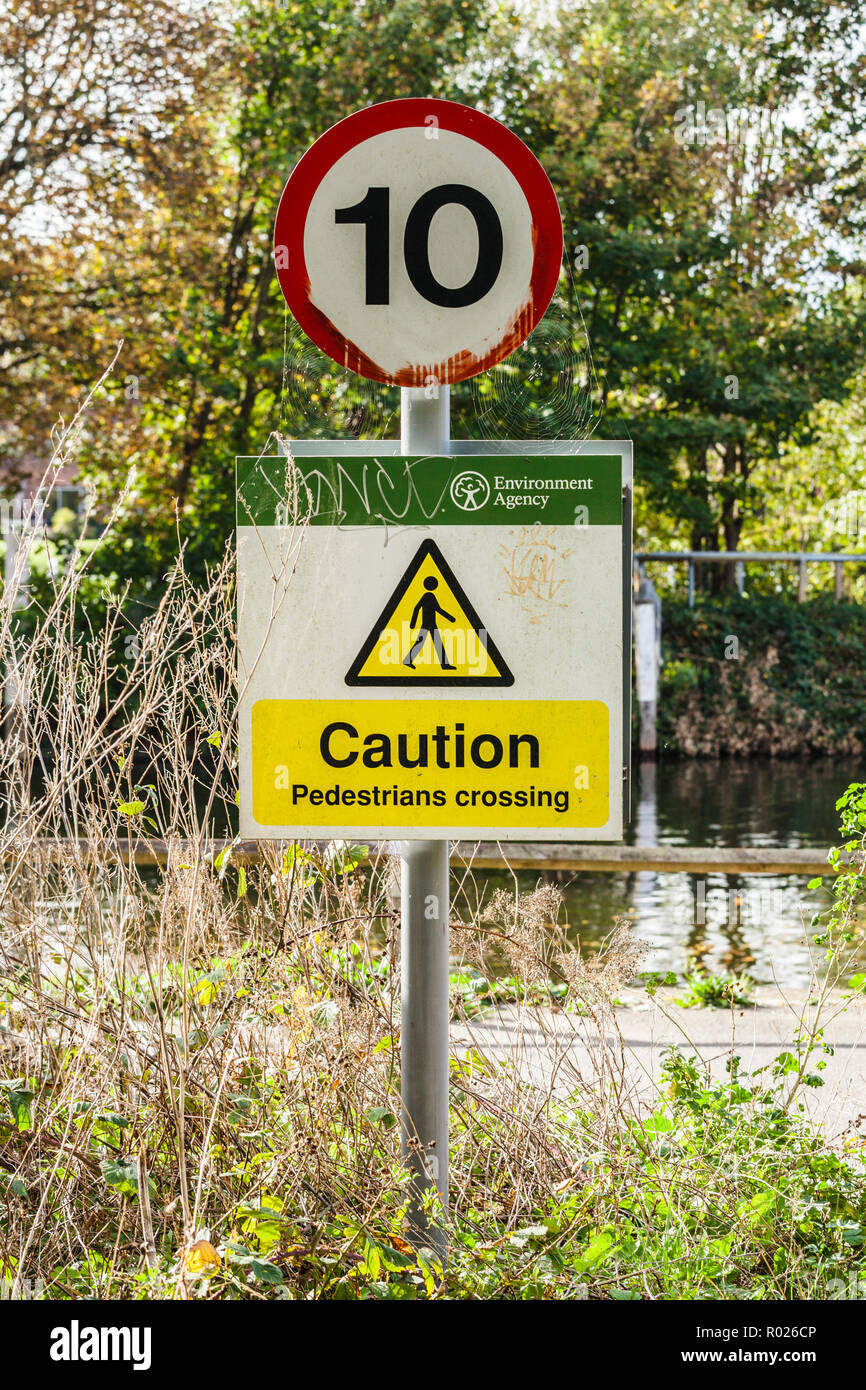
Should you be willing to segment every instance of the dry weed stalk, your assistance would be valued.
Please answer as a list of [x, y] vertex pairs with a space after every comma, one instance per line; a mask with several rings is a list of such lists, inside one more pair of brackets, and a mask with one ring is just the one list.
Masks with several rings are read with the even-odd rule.
[[[395, 926], [386, 855], [372, 872], [345, 871], [339, 852], [271, 844], [256, 867], [214, 860], [209, 840], [231, 832], [237, 793], [235, 635], [232, 553], [198, 586], [187, 575], [182, 544], [155, 607], [130, 641], [126, 589], [93, 579], [124, 498], [93, 539], [81, 539], [62, 563], [49, 547], [48, 578], [23, 609], [11, 586], [0, 605], [0, 662], [16, 676], [0, 745], [0, 797], [6, 810], [0, 838], [0, 1068], [17, 1094], [34, 1093], [14, 1122], [0, 1128], [0, 1164], [22, 1190], [0, 1232], [0, 1268], [42, 1278], [67, 1294], [82, 1267], [101, 1296], [122, 1293], [145, 1267], [154, 1290], [186, 1296], [192, 1287], [182, 1256], [204, 1227], [219, 1241], [254, 1230], [263, 1206], [279, 1208], [273, 1256], [316, 1247], [328, 1222], [341, 1215], [399, 1230], [406, 1185], [392, 1116], [398, 1107], [398, 971], [390, 969]], [[512, 1224], [573, 1171], [579, 1156], [559, 1138], [548, 1095], [505, 1079], [480, 1085], [471, 1069], [455, 1072], [454, 1200], [477, 1203], [480, 1183]], [[532, 971], [530, 939], [543, 925], [553, 898], [540, 889], [530, 909], [518, 908], [516, 948]], [[168, 846], [165, 867], [141, 866], [121, 848], [157, 837]], [[282, 573], [275, 578], [275, 605], [285, 591], [304, 535], [288, 527]], [[64, 461], [71, 441], [65, 432], [52, 468]], [[105, 620], [93, 621], [95, 595]]]
[[[231, 553], [200, 583], [192, 583], [181, 550], [147, 619], [130, 638], [128, 596], [105, 565], [115, 519], [65, 557], [48, 550], [48, 575], [23, 606], [20, 579], [7, 586], [0, 603], [0, 656], [7, 679], [0, 757], [0, 1165], [0, 1278], [41, 1278], [50, 1297], [191, 1296], [218, 1270], [222, 1296], [262, 1297], [269, 1283], [291, 1297], [379, 1295], [381, 1252], [403, 1255], [406, 1176], [399, 1154], [399, 933], [388, 853], [364, 870], [349, 847], [269, 844], [255, 866], [213, 854], [211, 839], [231, 832], [237, 791], [235, 637]], [[461, 1020], [470, 1037], [452, 1062], [452, 1204], [463, 1279], [484, 1297], [511, 1296], [525, 1270], [534, 1290], [580, 1289], [597, 1233], [618, 1240], [623, 1273], [606, 1266], [596, 1281], [666, 1297], [691, 1255], [705, 1268], [702, 1223], [711, 1222], [724, 1246], [710, 1280], [764, 1277], [760, 1242], [739, 1216], [754, 1194], [753, 1147], [730, 1115], [701, 1127], [688, 1104], [675, 1117], [679, 1145], [665, 1154], [635, 1103], [614, 1008], [617, 992], [637, 968], [641, 947], [620, 923], [596, 958], [584, 960], [568, 944], [555, 887], [495, 894], [484, 909], [469, 871], [458, 885], [453, 953], [488, 970], [492, 957], [512, 970], [511, 1002], [485, 1016], [490, 1027], [504, 1021], [516, 1060], [503, 1066], [490, 1059], [472, 1013]], [[791, 1142], [808, 1166], [819, 1148], [792, 1126], [780, 1142], [764, 1127], [762, 1162], [777, 1188], [788, 1181]], [[794, 1226], [772, 1232], [797, 1272], [766, 1275], [770, 1289], [811, 1289], [811, 1277]], [[273, 595], [275, 613], [293, 573], [304, 529], [288, 525]], [[157, 838], [167, 847], [165, 864], [148, 867], [120, 850]], [[672, 1086], [699, 1096], [684, 1059]], [[571, 1008], [562, 1008], [551, 985], [566, 985]], [[495, 1274], [487, 1261], [514, 1240]], [[589, 1067], [574, 1064], [578, 1036]], [[54, 466], [71, 445], [66, 431]]]

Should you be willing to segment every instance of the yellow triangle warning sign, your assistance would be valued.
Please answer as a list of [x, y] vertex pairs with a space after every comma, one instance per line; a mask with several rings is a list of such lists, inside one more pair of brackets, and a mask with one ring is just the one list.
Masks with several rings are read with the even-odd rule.
[[345, 677], [346, 684], [388, 686], [511, 686], [515, 679], [436, 543], [429, 539], [420, 546]]

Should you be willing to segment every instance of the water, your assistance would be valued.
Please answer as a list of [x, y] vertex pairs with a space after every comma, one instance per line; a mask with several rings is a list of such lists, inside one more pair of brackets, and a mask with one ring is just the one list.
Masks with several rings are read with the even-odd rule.
[[[813, 962], [820, 968], [822, 953], [811, 941], [810, 918], [833, 900], [827, 887], [808, 891], [809, 876], [632, 872], [569, 875], [562, 884], [571, 930], [587, 951], [596, 948], [618, 917], [627, 916], [650, 947], [643, 969], [685, 974], [699, 964], [711, 971], [745, 971], [759, 983], [778, 983], [787, 988], [808, 988]], [[635, 766], [634, 815], [625, 837], [628, 844], [710, 847], [828, 847], [839, 840], [836, 801], [851, 781], [866, 781], [866, 758], [858, 763], [817, 760], [808, 762], [753, 759], [712, 762], [673, 761]], [[521, 887], [532, 887], [535, 875], [520, 874]], [[506, 876], [490, 876], [505, 886]], [[701, 882], [706, 906], [701, 911]]]
[[[761, 984], [777, 982], [785, 988], [808, 989], [813, 963], [820, 969], [823, 952], [812, 943], [811, 917], [833, 901], [828, 889], [808, 891], [809, 875], [757, 875], [633, 872], [559, 875], [571, 931], [587, 952], [596, 949], [619, 917], [629, 917], [636, 934], [651, 945], [643, 969], [675, 972], [681, 977], [699, 964], [710, 971], [745, 971]], [[826, 847], [839, 841], [836, 801], [851, 781], [866, 781], [866, 756], [858, 761], [753, 759], [708, 761], [672, 760], [634, 765], [634, 816], [626, 832], [627, 844], [709, 847]], [[452, 876], [455, 911], [468, 920], [493, 887], [514, 888], [511, 873], [476, 872], [471, 887], [460, 873]], [[522, 890], [530, 890], [539, 879], [536, 871], [517, 874]], [[235, 833], [220, 824], [213, 824], [212, 834]], [[699, 911], [702, 892], [705, 912]]]

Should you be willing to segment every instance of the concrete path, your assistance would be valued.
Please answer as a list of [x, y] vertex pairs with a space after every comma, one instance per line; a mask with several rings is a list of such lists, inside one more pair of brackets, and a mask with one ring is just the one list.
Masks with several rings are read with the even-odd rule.
[[[460, 1058], [470, 1046], [491, 1060], [510, 1061], [525, 1079], [563, 1095], [581, 1083], [591, 1086], [596, 1083], [601, 1065], [613, 1068], [634, 1105], [642, 1110], [654, 1106], [663, 1049], [672, 1043], [685, 1053], [696, 1053], [709, 1065], [713, 1076], [726, 1077], [725, 1062], [733, 1050], [741, 1057], [743, 1074], [769, 1064], [783, 1050], [794, 1050], [794, 1038], [802, 1020], [807, 1030], [814, 1026], [816, 1010], [805, 993], [787, 992], [784, 998], [776, 987], [761, 987], [754, 991], [755, 1007], [739, 1009], [684, 1008], [674, 1002], [678, 991], [660, 991], [655, 1000], [624, 990], [624, 1006], [615, 1011], [621, 1041], [612, 1028], [605, 1028], [603, 1037], [593, 1022], [562, 1011], [509, 1005], [490, 1010], [477, 1018], [451, 1026], [452, 1053]], [[860, 1133], [866, 1140], [866, 1001], [862, 996], [847, 1000], [841, 992], [833, 992], [825, 1001], [822, 1014], [824, 1041], [834, 1047], [833, 1055], [814, 1052], [809, 1070], [820, 1060], [826, 1061], [822, 1088], [801, 1087], [797, 1097], [833, 1144]]]

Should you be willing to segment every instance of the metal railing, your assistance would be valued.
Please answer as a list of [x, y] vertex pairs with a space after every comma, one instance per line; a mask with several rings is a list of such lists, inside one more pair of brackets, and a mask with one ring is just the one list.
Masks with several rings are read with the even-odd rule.
[[866, 554], [831, 552], [801, 551], [636, 551], [634, 558], [642, 572], [645, 562], [687, 563], [688, 567], [688, 605], [693, 608], [695, 599], [695, 564], [705, 562], [725, 563], [736, 565], [736, 584], [739, 594], [744, 592], [745, 574], [744, 569], [745, 563], [789, 563], [798, 565], [798, 602], [805, 602], [807, 589], [807, 565], [814, 563], [834, 564], [834, 599], [839, 602], [844, 596], [844, 564], [866, 565]]

